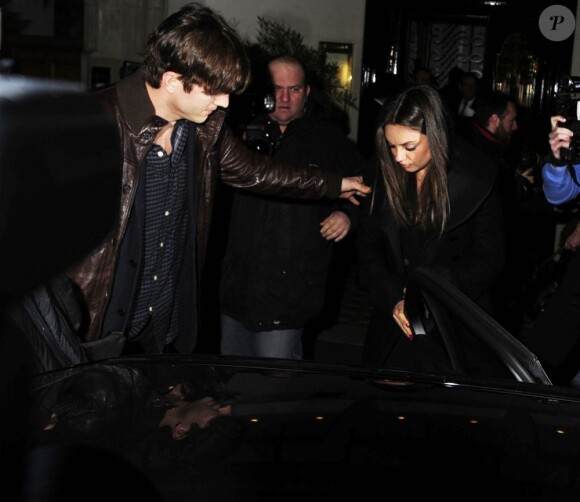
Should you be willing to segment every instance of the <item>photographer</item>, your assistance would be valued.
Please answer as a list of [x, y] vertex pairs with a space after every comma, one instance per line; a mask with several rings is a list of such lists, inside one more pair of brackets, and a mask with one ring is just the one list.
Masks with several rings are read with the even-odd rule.
[[580, 158], [577, 158], [574, 152], [579, 149], [576, 144], [580, 138], [575, 138], [572, 130], [566, 127], [567, 118], [561, 115], [551, 116], [551, 131], [549, 135], [549, 142], [553, 157], [543, 166], [542, 173], [544, 184], [544, 192], [548, 201], [553, 204], [559, 205], [570, 201], [580, 195], [580, 186], [578, 180], [578, 175], [580, 171]]
[[[220, 290], [221, 320], [221, 353], [233, 355], [303, 359], [302, 336], [305, 326], [322, 312], [326, 293], [326, 284], [335, 244], [344, 239], [355, 228], [359, 210], [356, 206], [333, 201], [291, 201], [276, 197], [250, 195], [237, 190], [233, 195], [229, 234], [223, 263]], [[304, 67], [294, 56], [282, 56], [269, 62], [268, 70], [275, 101], [275, 109], [256, 118], [246, 132], [246, 145], [282, 161], [329, 172], [361, 174], [364, 160], [348, 137], [333, 123], [311, 98], [311, 90]]]
[[[580, 368], [580, 256], [576, 252], [568, 263], [566, 272], [546, 307], [527, 332], [522, 333], [524, 341], [537, 355], [555, 384], [579, 386], [575, 380]], [[576, 123], [575, 119], [562, 115], [551, 116], [551, 130], [549, 140], [552, 156], [542, 169], [543, 185], [546, 200], [555, 205], [570, 203], [580, 195], [580, 186], [577, 181], [580, 168], [580, 160], [577, 156], [578, 146], [574, 144], [578, 139], [572, 130], [567, 127]], [[570, 241], [566, 243], [566, 247], [572, 244], [573, 236]]]

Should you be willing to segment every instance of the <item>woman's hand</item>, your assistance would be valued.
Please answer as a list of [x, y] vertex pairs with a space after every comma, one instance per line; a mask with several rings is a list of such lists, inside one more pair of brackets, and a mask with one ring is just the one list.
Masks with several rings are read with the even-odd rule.
[[410, 324], [405, 314], [404, 307], [404, 298], [396, 304], [393, 310], [393, 317], [405, 335], [409, 340], [413, 340], [413, 333], [410, 327]]

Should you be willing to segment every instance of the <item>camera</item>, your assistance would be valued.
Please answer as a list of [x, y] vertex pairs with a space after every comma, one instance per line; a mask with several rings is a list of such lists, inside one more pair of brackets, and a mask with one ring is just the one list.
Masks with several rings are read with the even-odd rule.
[[574, 134], [571, 140], [569, 148], [561, 148], [560, 153], [561, 159], [571, 163], [580, 160], [580, 76], [568, 76], [563, 78], [560, 82], [556, 96], [556, 113], [565, 117], [567, 122], [560, 124], [561, 126], [571, 130]]
[[[270, 155], [274, 155], [278, 145], [279, 135], [279, 129], [267, 116], [262, 120], [254, 121], [246, 125], [244, 133], [245, 144], [250, 148], [256, 151]], [[263, 111], [270, 112], [274, 110], [275, 106], [275, 100], [273, 96], [268, 94], [263, 99]]]

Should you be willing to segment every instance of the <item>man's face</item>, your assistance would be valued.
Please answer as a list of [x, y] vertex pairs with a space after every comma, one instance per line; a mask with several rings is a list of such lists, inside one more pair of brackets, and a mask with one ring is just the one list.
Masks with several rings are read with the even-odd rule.
[[508, 102], [506, 110], [502, 117], [498, 117], [498, 124], [496, 129], [495, 134], [501, 141], [507, 143], [511, 140], [511, 136], [517, 131], [518, 127], [516, 119], [517, 119], [517, 110], [513, 102]]
[[229, 104], [229, 94], [223, 94], [211, 95], [206, 93], [202, 86], [193, 85], [191, 92], [188, 93], [184, 90], [182, 82], [178, 79], [173, 82], [173, 92], [167, 104], [169, 113], [171, 119], [166, 116], [162, 116], [170, 121], [186, 119], [192, 122], [201, 124], [206, 121], [210, 114], [219, 107], [227, 108]]
[[303, 115], [308, 95], [310, 91], [309, 86], [304, 84], [305, 77], [301, 67], [295, 64], [280, 62], [275, 62], [270, 65], [270, 74], [273, 85], [276, 105], [275, 111], [270, 114], [271, 118], [276, 121], [282, 126], [286, 126], [291, 121]]
[[468, 101], [476, 97], [478, 89], [478, 83], [476, 79], [469, 75], [467, 75], [462, 78], [461, 85], [461, 89], [462, 99]]

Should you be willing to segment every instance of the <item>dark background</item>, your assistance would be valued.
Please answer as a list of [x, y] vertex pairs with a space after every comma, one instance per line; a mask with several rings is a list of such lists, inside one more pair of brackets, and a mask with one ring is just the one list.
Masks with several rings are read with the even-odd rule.
[[[522, 48], [535, 62], [533, 79], [535, 88], [532, 100], [520, 110], [520, 128], [519, 141], [547, 148], [546, 135], [549, 129], [549, 116], [554, 113], [554, 86], [561, 77], [570, 74], [574, 35], [561, 42], [551, 42], [543, 36], [538, 27], [539, 14], [547, 7], [556, 4], [566, 6], [576, 14], [577, 0], [502, 0], [499, 6], [490, 6], [484, 0], [441, 0], [425, 3], [421, 0], [410, 0], [386, 3], [382, 0], [367, 0], [363, 54], [358, 143], [364, 154], [371, 153], [375, 110], [367, 104], [379, 93], [396, 92], [409, 82], [410, 72], [414, 66], [429, 66], [436, 72], [438, 86], [445, 84], [450, 62], [446, 68], [439, 62], [430, 60], [429, 49], [433, 41], [430, 28], [433, 23], [485, 26], [486, 35], [484, 51], [485, 58], [481, 67], [482, 88], [492, 88], [498, 77], [498, 61], [503, 46], [510, 35], [518, 34], [527, 46]], [[0, 0], [2, 11], [2, 42], [0, 57], [13, 61], [12, 72], [27, 75], [80, 81], [83, 46], [84, 2], [77, 0], [54, 0], [54, 37], [21, 35], [30, 21], [11, 10], [12, 1]], [[394, 48], [397, 56], [398, 74], [389, 73], [390, 63], [389, 54]], [[92, 87], [102, 86], [102, 76], [97, 71], [92, 77]], [[411, 39], [416, 44], [418, 53], [416, 57], [410, 53]], [[373, 83], [364, 78], [370, 74], [374, 75], [377, 82]], [[472, 70], [468, 63], [463, 65], [464, 70]], [[507, 90], [516, 93], [516, 89]]]
[[[439, 63], [428, 58], [429, 46], [433, 42], [430, 30], [431, 23], [441, 23], [462, 25], [473, 24], [485, 27], [486, 37], [484, 50], [485, 56], [481, 69], [481, 89], [491, 89], [499, 77], [498, 70], [502, 49], [510, 36], [517, 35], [527, 45], [518, 49], [527, 54], [510, 54], [514, 59], [528, 56], [535, 62], [532, 78], [535, 90], [530, 103], [520, 109], [518, 121], [520, 129], [514, 146], [534, 145], [542, 153], [547, 153], [547, 135], [549, 131], [549, 117], [555, 112], [554, 87], [559, 79], [570, 74], [574, 34], [564, 41], [552, 42], [543, 36], [538, 25], [540, 15], [546, 7], [556, 4], [567, 6], [575, 15], [577, 6], [576, 0], [541, 1], [510, 0], [502, 1], [502, 5], [493, 7], [480, 0], [441, 0], [425, 3], [418, 0], [386, 3], [380, 0], [367, 0], [363, 57], [363, 73], [376, 75], [377, 83], [362, 82], [358, 137], [361, 148], [365, 153], [371, 152], [374, 125], [373, 116], [368, 114], [368, 102], [374, 96], [388, 91], [395, 92], [408, 84], [413, 66], [426, 66], [432, 68], [437, 75], [437, 82], [440, 87], [447, 82], [446, 72], [452, 64], [446, 68], [438, 67]], [[389, 73], [389, 53], [393, 48], [397, 51], [399, 71], [397, 75]], [[410, 39], [415, 37], [420, 57], [413, 59], [409, 52]], [[517, 95], [519, 88], [503, 89]], [[480, 70], [464, 65], [463, 70]]]

